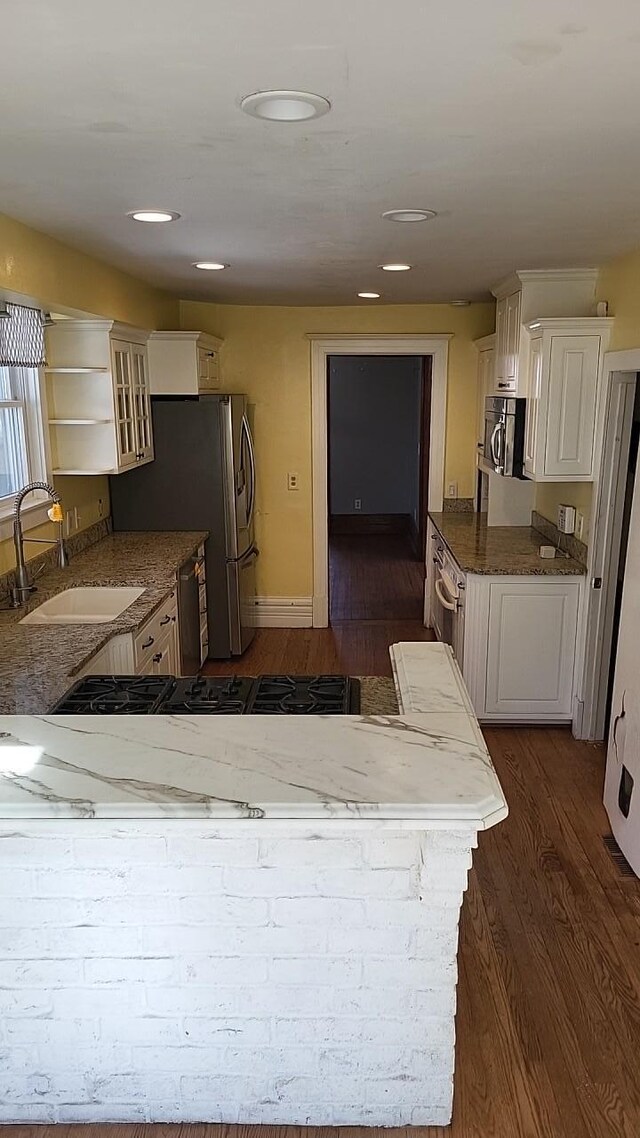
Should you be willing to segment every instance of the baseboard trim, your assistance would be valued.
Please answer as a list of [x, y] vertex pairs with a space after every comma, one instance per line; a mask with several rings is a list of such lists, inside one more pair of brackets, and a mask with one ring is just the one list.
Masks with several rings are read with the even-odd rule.
[[255, 597], [255, 627], [280, 627], [289, 628], [302, 627], [307, 628], [313, 626], [313, 602], [311, 597]]

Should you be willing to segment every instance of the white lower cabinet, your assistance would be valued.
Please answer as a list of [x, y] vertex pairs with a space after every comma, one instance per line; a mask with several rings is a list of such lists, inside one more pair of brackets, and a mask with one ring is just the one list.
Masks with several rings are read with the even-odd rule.
[[[464, 573], [456, 564], [433, 523], [429, 520], [425, 593], [425, 624], [436, 631], [436, 636], [450, 644], [461, 670], [477, 717], [486, 722], [570, 722], [574, 713], [574, 679], [577, 629], [584, 584], [583, 576], [537, 575], [501, 576]], [[441, 604], [435, 586], [441, 562], [448, 577], [458, 584], [456, 606], [448, 611]]]
[[578, 617], [583, 577], [489, 577], [468, 574], [466, 594], [464, 676], [479, 718], [507, 721], [570, 721], [573, 715], [574, 668]]
[[76, 679], [89, 675], [180, 675], [180, 663], [177, 601], [175, 589], [136, 633], [126, 633], [115, 636], [87, 662], [77, 675]]

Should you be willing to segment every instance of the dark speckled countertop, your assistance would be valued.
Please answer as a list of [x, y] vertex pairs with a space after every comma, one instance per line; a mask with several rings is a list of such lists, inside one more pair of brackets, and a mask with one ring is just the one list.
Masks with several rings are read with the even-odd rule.
[[[37, 580], [37, 591], [25, 608], [0, 610], [0, 714], [46, 714], [73, 682], [75, 673], [114, 636], [137, 631], [155, 611], [175, 586], [176, 571], [207, 537], [206, 532], [119, 532], [106, 537], [72, 559], [68, 568], [47, 570]], [[59, 592], [75, 586], [138, 586], [146, 588], [141, 597], [113, 621], [103, 624], [19, 625], [23, 616]]]
[[585, 567], [579, 562], [559, 554], [553, 559], [540, 558], [539, 547], [550, 542], [540, 532], [530, 527], [489, 527], [486, 523], [486, 516], [475, 513], [449, 512], [429, 515], [461, 569], [469, 573], [487, 575], [584, 575]]

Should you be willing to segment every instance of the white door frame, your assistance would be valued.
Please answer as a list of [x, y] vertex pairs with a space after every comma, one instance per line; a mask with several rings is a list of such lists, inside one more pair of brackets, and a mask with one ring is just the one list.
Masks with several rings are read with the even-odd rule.
[[[596, 445], [597, 465], [593, 486], [592, 521], [586, 569], [586, 593], [578, 645], [578, 674], [581, 678], [572, 733], [578, 738], [603, 739], [603, 697], [604, 671], [609, 672], [612, 607], [610, 594], [616, 583], [612, 578], [612, 552], [619, 530], [619, 519], [613, 509], [619, 493], [619, 462], [621, 441], [619, 431], [607, 432], [607, 415], [614, 415], [620, 431], [625, 430], [623, 398], [625, 381], [640, 372], [640, 348], [629, 350], [607, 352], [604, 357], [603, 380]], [[601, 578], [602, 588], [594, 589], [594, 580]], [[611, 399], [618, 379], [618, 398]], [[604, 449], [608, 438], [611, 445]]]
[[327, 362], [331, 355], [393, 355], [432, 356], [430, 438], [428, 493], [429, 509], [435, 512], [442, 511], [444, 491], [445, 436], [449, 341], [453, 334], [429, 334], [367, 335], [349, 334], [345, 335], [310, 335], [311, 347], [312, 475], [313, 543], [313, 627], [327, 627], [329, 622], [328, 543], [328, 479]]

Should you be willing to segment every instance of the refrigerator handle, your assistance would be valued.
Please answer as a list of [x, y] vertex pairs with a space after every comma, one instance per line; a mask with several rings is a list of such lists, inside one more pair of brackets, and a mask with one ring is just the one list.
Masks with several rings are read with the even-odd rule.
[[243, 415], [242, 426], [245, 435], [249, 457], [251, 480], [251, 491], [250, 502], [247, 510], [249, 526], [253, 520], [255, 501], [255, 492], [256, 470], [253, 442], [246, 414]]

